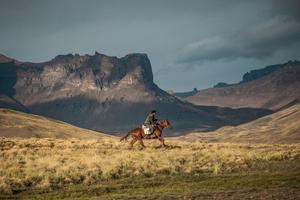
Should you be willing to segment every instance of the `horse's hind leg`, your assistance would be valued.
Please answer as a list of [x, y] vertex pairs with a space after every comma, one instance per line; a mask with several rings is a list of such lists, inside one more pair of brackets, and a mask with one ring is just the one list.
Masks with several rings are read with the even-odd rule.
[[166, 147], [165, 142], [164, 144], [164, 139], [162, 137], [158, 137], [158, 140], [162, 143], [160, 144], [164, 147]]
[[137, 140], [136, 138], [133, 138], [130, 143], [130, 149], [132, 149], [134, 144]]

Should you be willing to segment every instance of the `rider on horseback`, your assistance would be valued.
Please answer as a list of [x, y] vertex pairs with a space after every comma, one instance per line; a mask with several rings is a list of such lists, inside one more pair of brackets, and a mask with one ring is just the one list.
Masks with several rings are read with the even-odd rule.
[[148, 115], [143, 125], [142, 124], [142, 128], [143, 128], [146, 135], [150, 135], [153, 132], [155, 124], [156, 124], [157, 120], [155, 117], [156, 111], [154, 110], [152, 110]]

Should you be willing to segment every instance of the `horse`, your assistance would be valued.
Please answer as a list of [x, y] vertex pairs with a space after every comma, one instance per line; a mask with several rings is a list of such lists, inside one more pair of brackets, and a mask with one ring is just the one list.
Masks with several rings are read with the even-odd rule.
[[152, 134], [148, 135], [145, 134], [143, 129], [140, 127], [134, 129], [130, 131], [124, 136], [120, 139], [120, 141], [127, 140], [127, 139], [131, 134], [132, 139], [130, 143], [130, 148], [133, 148], [133, 144], [137, 141], [139, 141], [143, 149], [145, 146], [143, 142], [143, 139], [158, 139], [161, 143], [163, 147], [167, 147], [166, 146], [162, 137], [162, 132], [164, 128], [169, 128], [171, 129], [172, 127], [169, 121], [167, 120], [160, 120], [155, 126]]

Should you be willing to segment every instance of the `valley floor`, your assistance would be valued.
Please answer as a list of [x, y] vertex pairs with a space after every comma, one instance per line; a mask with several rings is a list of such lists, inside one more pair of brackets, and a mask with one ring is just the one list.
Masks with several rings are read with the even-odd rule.
[[119, 142], [117, 138], [102, 137], [102, 139], [87, 141], [72, 139], [68, 140], [54, 139], [22, 139], [0, 138], [0, 199], [300, 199], [300, 144], [235, 144], [188, 142], [166, 139], [169, 148], [159, 148], [159, 141], [146, 141], [146, 150], [140, 150], [137, 144], [132, 151], [128, 149], [128, 144]]

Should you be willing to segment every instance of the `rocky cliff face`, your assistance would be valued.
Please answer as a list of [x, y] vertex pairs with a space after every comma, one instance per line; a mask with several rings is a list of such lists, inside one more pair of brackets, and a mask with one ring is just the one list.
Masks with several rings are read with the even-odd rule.
[[[126, 100], [130, 101], [151, 100], [152, 96], [147, 92], [157, 87], [153, 82], [153, 79], [150, 62], [145, 54], [131, 54], [119, 59], [116, 57], [111, 57], [96, 53], [94, 56], [84, 55], [86, 56], [72, 55], [58, 56], [49, 62], [37, 64], [27, 63], [23, 63], [17, 67], [17, 75], [18, 79], [14, 87], [18, 91], [15, 97], [28, 106], [38, 103], [43, 103], [55, 100], [78, 96], [83, 94], [88, 97], [101, 101], [110, 100]], [[137, 93], [142, 91], [142, 93]]]
[[[211, 130], [227, 124], [238, 124], [270, 113], [269, 111], [256, 109], [245, 111], [246, 110], [210, 109], [204, 109], [182, 101], [160, 89], [153, 81], [153, 77], [151, 64], [146, 54], [130, 54], [121, 58], [103, 55], [96, 52], [94, 55], [60, 55], [48, 62], [40, 63], [23, 63], [12, 60], [8, 62], [0, 64], [0, 72], [5, 75], [0, 76], [0, 81], [2, 85], [0, 93], [10, 96], [27, 107], [33, 113], [47, 116], [68, 122], [86, 128], [108, 132], [125, 132], [141, 124], [150, 110], [154, 109], [158, 110], [158, 118], [167, 118], [172, 122], [174, 129], [169, 134], [177, 134], [191, 131], [192, 130]], [[227, 119], [222, 116], [232, 116]]]

